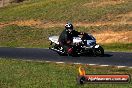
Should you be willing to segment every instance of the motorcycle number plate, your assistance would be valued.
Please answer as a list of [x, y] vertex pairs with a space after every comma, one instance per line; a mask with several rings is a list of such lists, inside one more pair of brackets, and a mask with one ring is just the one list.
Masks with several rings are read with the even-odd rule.
[[98, 48], [99, 46], [100, 45], [95, 45], [95, 48]]

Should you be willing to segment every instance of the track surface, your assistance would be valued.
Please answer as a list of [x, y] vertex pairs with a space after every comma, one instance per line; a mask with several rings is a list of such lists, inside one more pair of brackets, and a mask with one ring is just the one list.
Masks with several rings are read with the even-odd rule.
[[91, 64], [106, 65], [123, 66], [132, 66], [132, 53], [115, 52], [105, 52], [105, 55], [103, 57], [99, 57], [85, 56], [76, 57], [66, 56], [59, 56], [56, 52], [46, 49], [30, 48], [7, 48], [1, 47], [0, 50], [0, 57], [7, 57], [19, 59], [30, 60], [37, 60], [52, 61], [59, 62], [74, 63], [78, 63]]

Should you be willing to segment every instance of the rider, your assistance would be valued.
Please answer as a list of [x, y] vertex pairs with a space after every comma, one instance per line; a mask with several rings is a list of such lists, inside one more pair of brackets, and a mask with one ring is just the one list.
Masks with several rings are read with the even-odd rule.
[[70, 54], [73, 52], [73, 47], [72, 49], [71, 45], [72, 47], [73, 37], [77, 37], [78, 35], [82, 35], [86, 33], [76, 31], [75, 29], [74, 31], [73, 25], [71, 23], [67, 23], [65, 26], [65, 28], [59, 37], [59, 40], [58, 40], [60, 44], [64, 49], [64, 51], [65, 51]]

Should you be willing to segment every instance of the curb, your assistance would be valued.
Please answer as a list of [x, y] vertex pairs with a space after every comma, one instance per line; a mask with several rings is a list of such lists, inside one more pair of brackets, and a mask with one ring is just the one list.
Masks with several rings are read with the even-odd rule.
[[[132, 66], [119, 66], [113, 65], [109, 65], [105, 64], [107, 65], [103, 64], [93, 64], [79, 63], [74, 63], [70, 62], [72, 63], [68, 62], [64, 62], [58, 61], [59, 62], [51, 61], [45, 61], [31, 60], [22, 60], [21, 58], [21, 61], [29, 61], [29, 62], [33, 61], [41, 63], [46, 62], [46, 63], [50, 63], [63, 64], [68, 64], [81, 65], [85, 65], [89, 66], [87, 65], [91, 66], [95, 66], [106, 67], [113, 66], [111, 67], [123, 68], [127, 68], [132, 69]], [[17, 59], [12, 59], [15, 60]]]

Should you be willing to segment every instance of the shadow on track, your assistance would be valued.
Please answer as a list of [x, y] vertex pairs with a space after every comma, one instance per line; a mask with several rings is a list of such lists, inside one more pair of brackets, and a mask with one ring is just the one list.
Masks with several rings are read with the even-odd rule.
[[114, 55], [110, 54], [107, 53], [102, 56], [94, 56], [93, 54], [81, 55], [78, 57], [112, 57]]
[[112, 57], [114, 55], [110, 54], [103, 54], [105, 55], [101, 57]]

